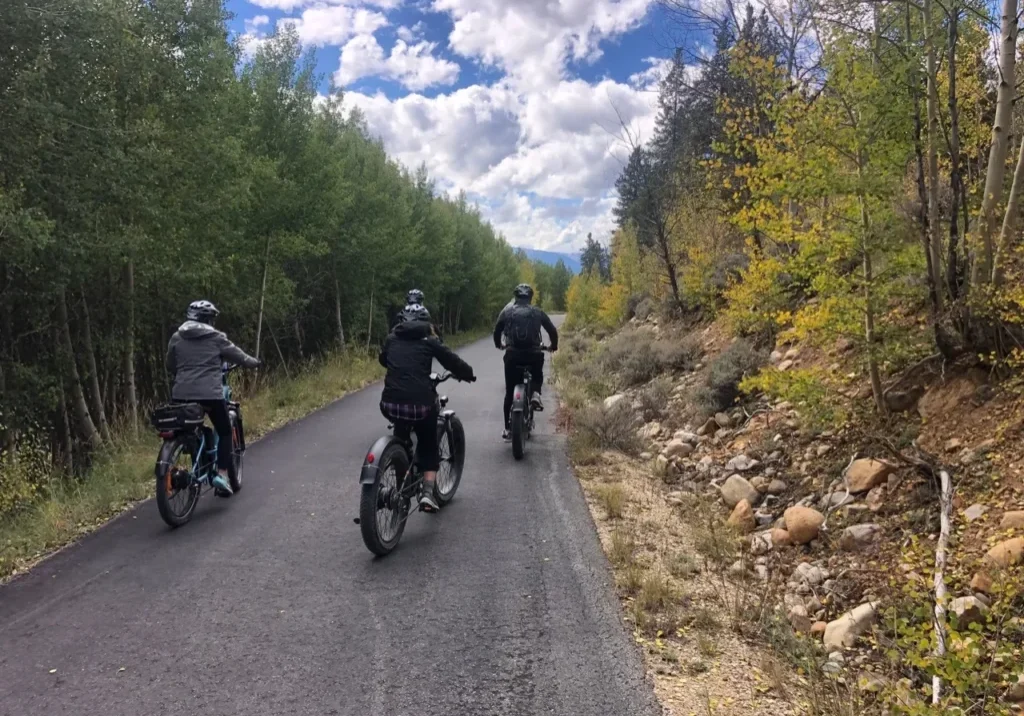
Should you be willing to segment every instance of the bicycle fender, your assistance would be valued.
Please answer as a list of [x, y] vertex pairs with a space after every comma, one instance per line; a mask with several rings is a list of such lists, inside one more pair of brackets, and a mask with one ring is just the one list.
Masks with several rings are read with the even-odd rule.
[[359, 480], [360, 484], [373, 484], [377, 475], [380, 459], [386, 448], [394, 442], [398, 442], [398, 438], [390, 436], [383, 436], [376, 441], [366, 455], [362, 466]]
[[512, 412], [524, 412], [526, 396], [526, 388], [525, 384], [517, 384], [514, 389], [512, 408], [511, 407]]

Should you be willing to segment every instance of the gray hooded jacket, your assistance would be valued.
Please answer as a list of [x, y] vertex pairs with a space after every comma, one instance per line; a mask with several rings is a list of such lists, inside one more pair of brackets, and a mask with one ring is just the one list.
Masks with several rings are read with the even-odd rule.
[[185, 321], [170, 339], [166, 357], [166, 367], [173, 380], [172, 399], [182, 401], [219, 400], [223, 398], [221, 362], [240, 365], [250, 368], [258, 366], [260, 362], [247, 354], [231, 342], [224, 333], [207, 324], [195, 321]]

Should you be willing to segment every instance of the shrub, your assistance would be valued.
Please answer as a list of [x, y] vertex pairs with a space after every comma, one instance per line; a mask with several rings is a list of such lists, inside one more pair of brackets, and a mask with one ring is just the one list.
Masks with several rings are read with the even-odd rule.
[[578, 434], [598, 448], [616, 450], [631, 455], [639, 453], [641, 446], [640, 441], [636, 433], [636, 417], [630, 408], [620, 404], [606, 411], [601, 405], [592, 405], [580, 410], [574, 419]]
[[619, 519], [624, 515], [627, 499], [624, 487], [619, 484], [608, 484], [600, 486], [594, 491], [599, 503], [605, 511], [610, 519]]
[[811, 428], [819, 428], [844, 422], [845, 416], [837, 392], [831, 389], [827, 374], [817, 369], [795, 369], [785, 372], [772, 368], [744, 378], [738, 387], [745, 393], [762, 392], [772, 397], [788, 401], [800, 409], [800, 414], [808, 420]]
[[42, 495], [42, 490], [50, 476], [47, 460], [48, 456], [43, 449], [22, 448], [16, 454], [0, 453], [0, 518], [14, 513], [33, 502]]
[[737, 340], [711, 362], [703, 385], [696, 387], [691, 396], [691, 408], [698, 417], [705, 417], [733, 406], [740, 394], [740, 383], [747, 376], [754, 374], [767, 360], [766, 352], [755, 349], [751, 341], [742, 338]]
[[633, 537], [621, 530], [617, 530], [611, 534], [611, 541], [608, 553], [609, 559], [613, 565], [621, 567], [625, 566], [630, 563], [634, 554], [636, 546]]
[[645, 421], [657, 419], [665, 412], [671, 393], [671, 381], [665, 378], [658, 378], [653, 381], [639, 393], [642, 414]]
[[704, 351], [696, 337], [687, 336], [682, 338], [672, 338], [660, 340], [655, 344], [655, 350], [658, 361], [663, 370], [667, 369], [679, 371], [692, 371]]

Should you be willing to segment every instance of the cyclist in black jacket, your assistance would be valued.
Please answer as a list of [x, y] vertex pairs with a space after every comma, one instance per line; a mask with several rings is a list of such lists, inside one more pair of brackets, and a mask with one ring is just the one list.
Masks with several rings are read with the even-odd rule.
[[[412, 289], [407, 292], [406, 301], [406, 308], [413, 305], [425, 306], [425, 296], [423, 291], [418, 289]], [[405, 307], [403, 310], [398, 312], [392, 325], [392, 329], [396, 326], [404, 321], [404, 315]], [[433, 333], [443, 344], [443, 337], [440, 326], [431, 323]]]
[[558, 332], [548, 315], [541, 308], [530, 305], [535, 291], [526, 283], [517, 286], [514, 291], [514, 303], [506, 306], [499, 315], [493, 331], [493, 338], [496, 348], [505, 350], [504, 362], [505, 370], [505, 394], [503, 406], [504, 424], [503, 439], [510, 440], [510, 414], [515, 386], [523, 379], [523, 366], [530, 366], [532, 378], [532, 403], [535, 411], [543, 411], [541, 393], [543, 377], [544, 353], [539, 350], [542, 344], [541, 328], [547, 332], [550, 342], [550, 349], [553, 353], [558, 347]]
[[424, 483], [419, 504], [421, 509], [427, 512], [436, 512], [439, 508], [433, 496], [434, 483], [439, 464], [437, 425], [438, 409], [436, 392], [430, 378], [434, 358], [460, 381], [472, 382], [476, 380], [472, 367], [440, 342], [432, 333], [429, 312], [421, 305], [411, 304], [402, 313], [402, 320], [387, 337], [379, 356], [379, 361], [387, 370], [380, 408], [383, 416], [395, 424], [396, 435], [407, 438], [409, 429], [414, 430], [417, 436], [417, 459], [424, 474]]

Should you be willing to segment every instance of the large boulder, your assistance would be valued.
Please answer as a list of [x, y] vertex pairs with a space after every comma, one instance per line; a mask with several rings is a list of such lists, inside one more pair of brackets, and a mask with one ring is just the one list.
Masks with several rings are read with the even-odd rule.
[[1002, 568], [1008, 568], [1021, 563], [1024, 559], [1024, 537], [1018, 537], [1003, 541], [990, 549], [985, 555], [985, 559], [991, 566]]
[[1024, 529], [1024, 511], [1010, 511], [1005, 512], [998, 528], [1002, 530], [1015, 529]]
[[759, 495], [758, 491], [744, 478], [739, 475], [731, 475], [721, 487], [722, 498], [730, 508], [734, 508], [737, 504], [744, 500], [753, 505], [758, 501]]
[[746, 533], [753, 532], [756, 526], [753, 510], [749, 501], [745, 499], [741, 499], [736, 505], [728, 519], [728, 524], [738, 528], [741, 532]]
[[785, 510], [784, 517], [786, 528], [793, 543], [798, 544], [807, 544], [818, 536], [820, 528], [824, 521], [824, 516], [818, 511], [809, 507], [795, 506]]
[[840, 539], [840, 548], [845, 551], [856, 552], [865, 550], [877, 541], [877, 537], [881, 530], [880, 526], [876, 524], [858, 524], [846, 528], [843, 533]]
[[605, 410], [610, 410], [614, 408], [620, 404], [622, 400], [624, 400], [626, 396], [620, 393], [608, 397], [604, 399], [603, 404]]
[[823, 640], [825, 648], [830, 651], [834, 651], [854, 646], [861, 635], [868, 631], [873, 624], [877, 616], [878, 603], [869, 602], [859, 606], [835, 620], [827, 624]]
[[990, 607], [975, 596], [968, 596], [954, 599], [950, 604], [949, 611], [957, 616], [957, 625], [960, 630], [966, 629], [970, 624], [982, 622]]
[[895, 467], [885, 462], [869, 458], [855, 460], [851, 465], [846, 474], [846, 481], [851, 493], [857, 493], [866, 492], [886, 482]]
[[780, 528], [773, 528], [770, 532], [772, 545], [776, 547], [783, 547], [792, 545], [793, 541], [788, 531]]
[[669, 458], [681, 458], [690, 455], [693, 451], [693, 446], [689, 443], [676, 439], [674, 439], [669, 442], [664, 451]]

